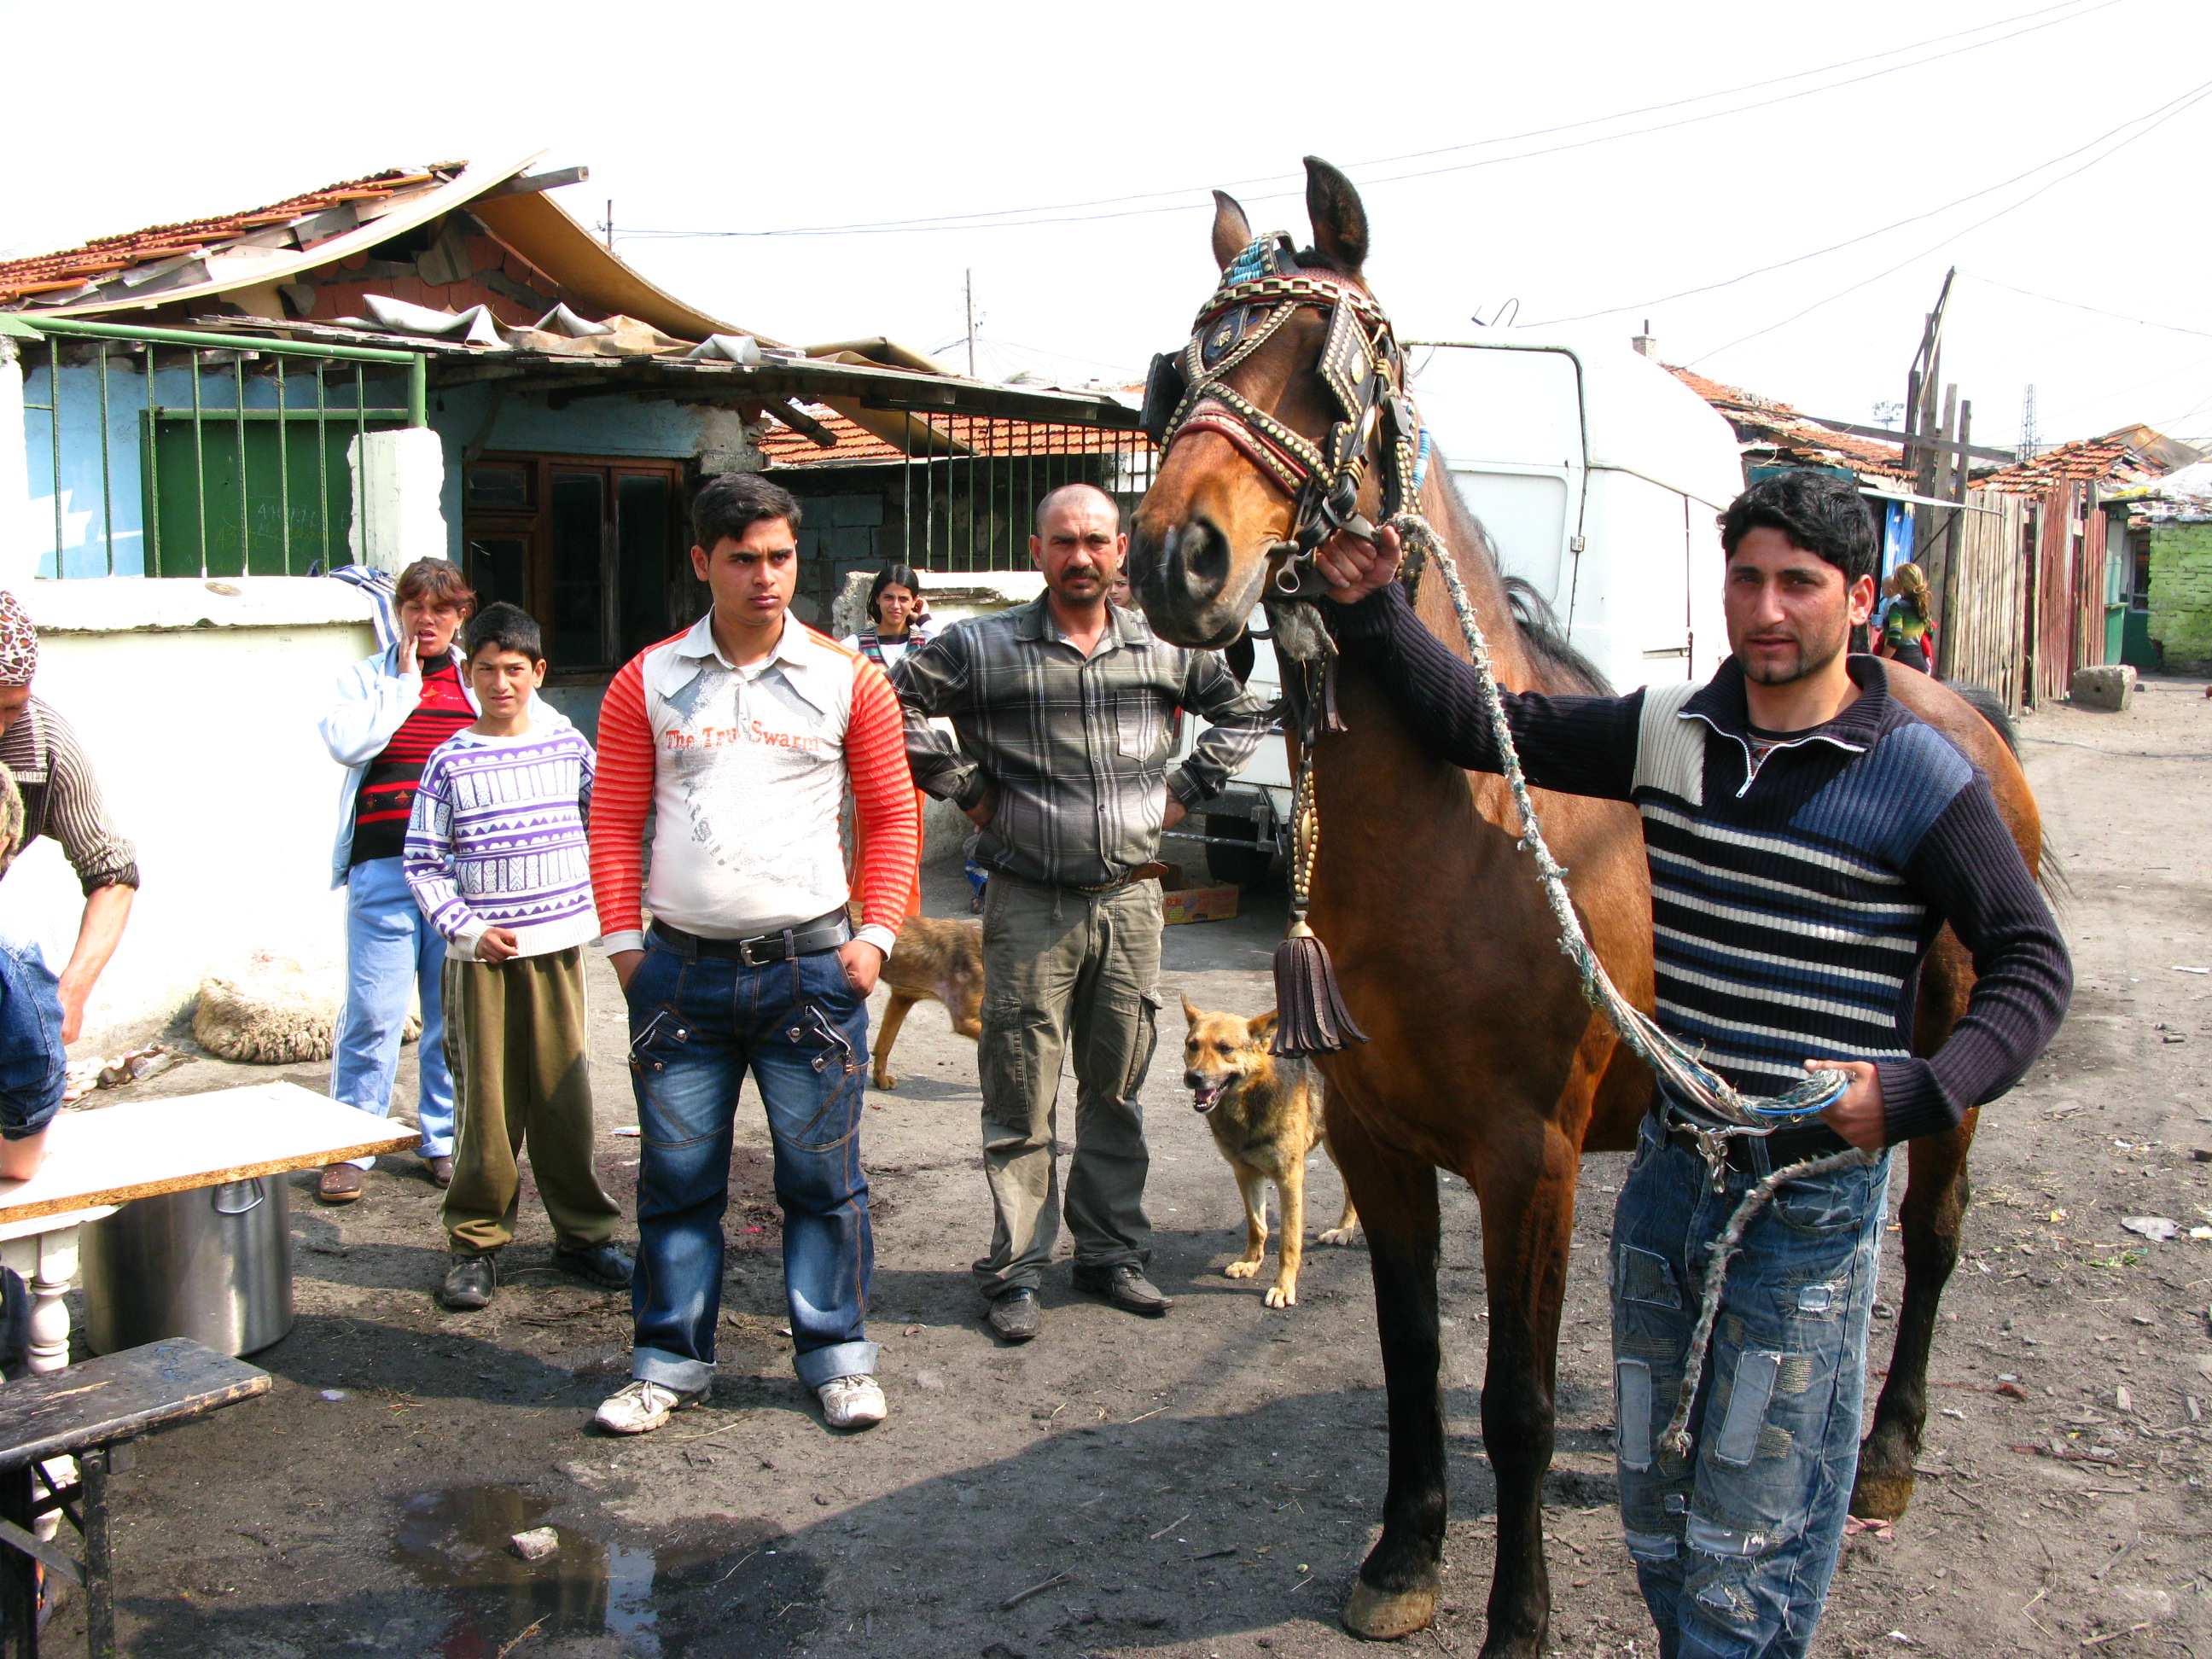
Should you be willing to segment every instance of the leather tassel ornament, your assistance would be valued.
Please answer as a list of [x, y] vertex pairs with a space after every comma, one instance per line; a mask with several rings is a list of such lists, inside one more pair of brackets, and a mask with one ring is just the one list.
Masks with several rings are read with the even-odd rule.
[[1302, 919], [1294, 921], [1286, 938], [1275, 949], [1273, 963], [1276, 990], [1277, 1022], [1270, 1049], [1274, 1055], [1301, 1057], [1340, 1052], [1352, 1041], [1365, 1042], [1368, 1039], [1346, 1011], [1327, 949]]

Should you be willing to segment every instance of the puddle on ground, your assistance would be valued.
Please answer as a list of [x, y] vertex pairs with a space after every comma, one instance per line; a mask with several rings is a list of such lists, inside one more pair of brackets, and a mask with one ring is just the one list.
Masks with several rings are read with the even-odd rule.
[[[558, 1523], [559, 1551], [537, 1562], [524, 1562], [507, 1547], [513, 1535], [542, 1526], [556, 1504], [549, 1498], [509, 1486], [480, 1486], [424, 1492], [403, 1499], [392, 1558], [426, 1586], [443, 1593], [455, 1609], [438, 1643], [441, 1659], [494, 1659], [532, 1626], [537, 1636], [609, 1634], [619, 1639], [621, 1651], [647, 1659], [705, 1659], [710, 1653], [776, 1651], [781, 1638], [728, 1647], [729, 1639], [749, 1626], [785, 1624], [778, 1612], [813, 1601], [821, 1577], [813, 1563], [768, 1522], [714, 1516], [687, 1523], [653, 1545], [603, 1540]], [[805, 1625], [761, 1634], [787, 1639], [805, 1634]]]

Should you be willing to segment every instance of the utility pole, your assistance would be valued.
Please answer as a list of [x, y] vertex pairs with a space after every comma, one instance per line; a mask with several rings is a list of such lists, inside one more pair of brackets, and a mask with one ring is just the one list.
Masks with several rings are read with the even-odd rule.
[[975, 349], [975, 330], [972, 267], [964, 271], [965, 310], [966, 313], [966, 350], [968, 375], [972, 380], [976, 375]]
[[608, 198], [605, 204], [606, 211], [605, 223], [603, 227], [605, 236], [605, 245], [608, 251], [611, 252], [614, 238], [614, 225], [611, 198]]
[[2039, 435], [2037, 429], [2037, 388], [2032, 382], [2024, 390], [2018, 449], [2020, 461], [2025, 462], [2033, 459], [2039, 448]]

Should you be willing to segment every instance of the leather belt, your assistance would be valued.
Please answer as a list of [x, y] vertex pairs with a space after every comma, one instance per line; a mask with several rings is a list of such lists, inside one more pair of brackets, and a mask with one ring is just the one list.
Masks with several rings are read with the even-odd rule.
[[684, 957], [738, 961], [746, 966], [760, 967], [836, 949], [852, 939], [854, 933], [848, 914], [842, 908], [792, 928], [740, 939], [718, 939], [693, 934], [658, 919], [652, 923], [651, 935], [665, 947]]
[[[1850, 1144], [1825, 1123], [1818, 1121], [1778, 1131], [1768, 1136], [1736, 1136], [1725, 1140], [1725, 1164], [1729, 1169], [1741, 1173], [1761, 1175], [1802, 1160], [1848, 1150]], [[1662, 1133], [1669, 1144], [1704, 1161], [1706, 1153], [1695, 1131], [1662, 1117], [1658, 1118]], [[1765, 1169], [1754, 1163], [1753, 1146], [1764, 1148]]]

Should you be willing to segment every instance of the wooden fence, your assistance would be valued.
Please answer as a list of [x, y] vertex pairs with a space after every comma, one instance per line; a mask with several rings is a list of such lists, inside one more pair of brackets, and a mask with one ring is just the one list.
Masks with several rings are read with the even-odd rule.
[[1921, 561], [1938, 599], [1938, 669], [1942, 678], [1983, 684], [2002, 697], [2008, 712], [2067, 696], [2074, 668], [2105, 661], [2106, 514], [2095, 507], [2090, 486], [2069, 483], [2035, 496], [1971, 490], [1960, 526], [1936, 532]]

